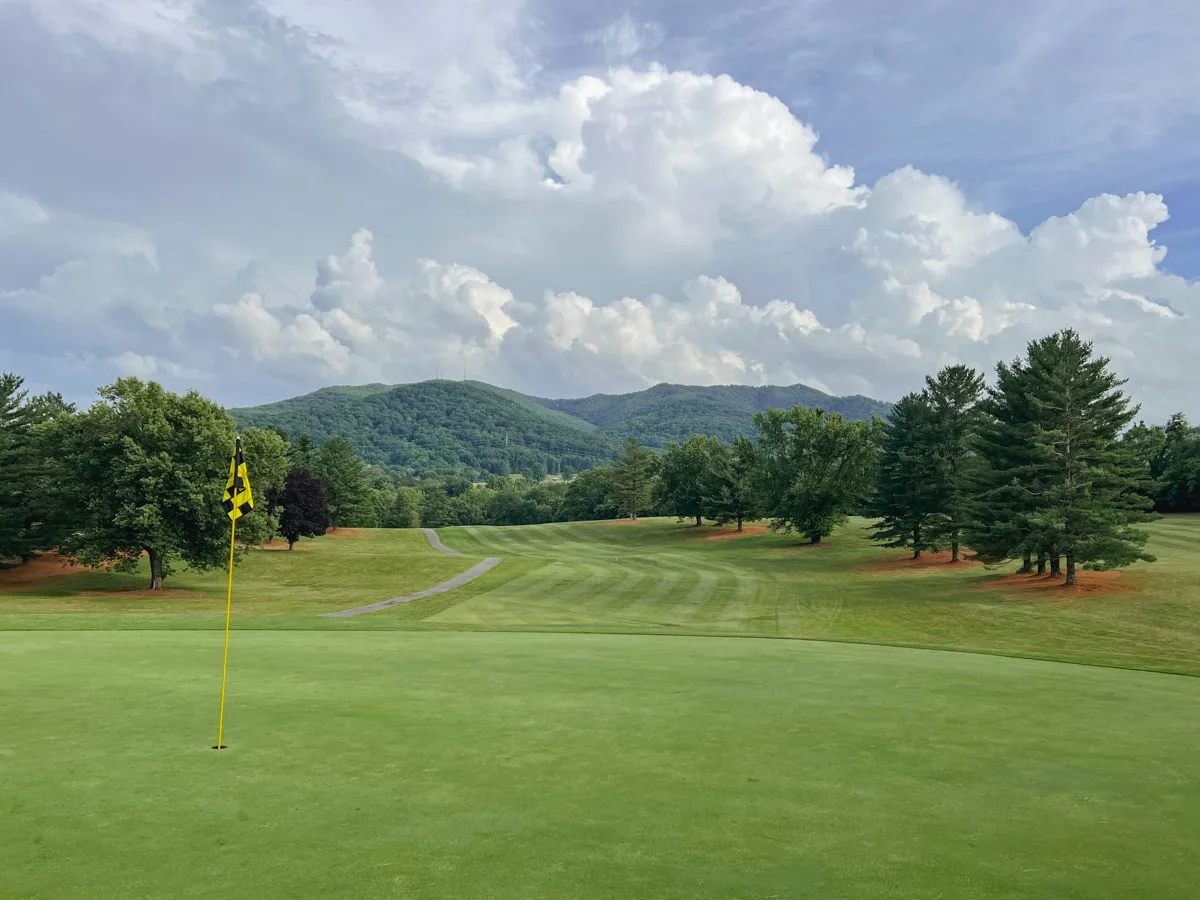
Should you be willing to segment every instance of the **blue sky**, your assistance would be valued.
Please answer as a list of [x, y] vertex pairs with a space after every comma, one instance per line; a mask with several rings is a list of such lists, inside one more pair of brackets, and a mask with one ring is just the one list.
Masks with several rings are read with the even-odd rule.
[[452, 371], [548, 396], [635, 389], [657, 382], [794, 383], [894, 399], [939, 366], [960, 360], [987, 369], [1047, 331], [1074, 326], [1112, 357], [1151, 419], [1194, 408], [1190, 356], [1200, 291], [1200, 125], [1199, 8], [1184, 2], [1159, 3], [1152, 14], [1121, 2], [805, 2], [577, 4], [518, 0], [415, 2], [284, 0], [0, 0], [0, 366], [83, 401], [98, 385], [128, 373], [200, 390], [229, 405], [273, 400], [331, 383], [416, 380]]

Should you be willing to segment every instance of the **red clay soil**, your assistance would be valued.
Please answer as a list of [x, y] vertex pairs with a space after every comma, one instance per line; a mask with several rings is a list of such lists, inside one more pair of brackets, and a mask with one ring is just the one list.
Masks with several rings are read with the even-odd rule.
[[978, 586], [983, 589], [1050, 597], [1068, 598], [1077, 596], [1127, 594], [1136, 589], [1122, 581], [1120, 571], [1077, 571], [1077, 584], [1070, 586], [1065, 585], [1065, 576], [1026, 574], [1015, 574], [981, 582]]
[[940, 552], [923, 552], [920, 558], [913, 559], [910, 552], [903, 556], [891, 556], [868, 563], [862, 567], [867, 570], [888, 571], [915, 569], [930, 569], [951, 571], [963, 568], [976, 567], [982, 564], [977, 560], [961, 558], [956, 562], [951, 562], [951, 551]]
[[7, 589], [35, 584], [50, 578], [78, 574], [87, 570], [79, 565], [55, 552], [48, 552], [37, 557], [24, 564], [16, 565], [11, 568], [0, 569], [0, 591]]
[[700, 539], [707, 541], [715, 541], [735, 539], [755, 535], [764, 534], [770, 530], [766, 525], [744, 525], [741, 533], [734, 527], [723, 528], [713, 531], [705, 531], [701, 529], [696, 529], [695, 536]]
[[[348, 539], [361, 538], [364, 530], [355, 528], [341, 528], [335, 531], [329, 531], [323, 536], [327, 538]], [[262, 545], [260, 549], [275, 551], [281, 550], [288, 551], [288, 541], [276, 538], [269, 541]], [[312, 538], [302, 538], [295, 544], [295, 550], [301, 550], [310, 547]]]

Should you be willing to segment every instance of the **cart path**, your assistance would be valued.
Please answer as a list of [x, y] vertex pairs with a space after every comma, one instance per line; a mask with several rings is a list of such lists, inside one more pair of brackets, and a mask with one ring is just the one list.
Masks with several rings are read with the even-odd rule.
[[428, 542], [432, 548], [450, 556], [462, 557], [462, 554], [445, 546], [442, 542], [436, 531], [432, 528], [421, 528]]
[[490, 557], [448, 580], [432, 587], [400, 597], [381, 601], [358, 607], [325, 614], [321, 617], [332, 618], [346, 618], [382, 610], [449, 591], [459, 587], [481, 576], [494, 568], [502, 562], [502, 558]]

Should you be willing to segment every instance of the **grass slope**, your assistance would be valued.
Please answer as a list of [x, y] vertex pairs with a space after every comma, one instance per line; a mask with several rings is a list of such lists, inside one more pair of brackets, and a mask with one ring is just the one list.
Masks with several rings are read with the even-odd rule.
[[[787, 537], [767, 534], [713, 542], [702, 538], [714, 532], [666, 521], [443, 529], [444, 541], [467, 556], [460, 560], [433, 553], [417, 531], [370, 531], [300, 543], [298, 552], [258, 551], [248, 554], [237, 575], [236, 621], [244, 628], [544, 630], [736, 635], [820, 639], [963, 650], [1200, 674], [1200, 553], [1200, 517], [1170, 517], [1151, 526], [1151, 548], [1160, 561], [1131, 567], [1109, 585], [1114, 593], [1031, 592], [982, 567], [896, 568], [879, 564], [903, 560], [905, 554], [880, 549], [867, 540], [865, 524], [857, 520], [834, 536], [826, 548], [810, 549]], [[164, 598], [121, 592], [144, 587], [145, 577], [90, 573], [5, 589], [0, 575], [0, 628], [220, 627], [223, 620], [224, 575], [181, 572], [170, 579], [169, 587], [194, 594]], [[490, 555], [504, 558], [503, 565], [461, 589], [380, 613], [337, 622], [315, 618], [319, 614], [410, 593], [439, 583]]]
[[962, 654], [814, 643], [596, 635], [239, 633], [231, 661], [226, 753], [212, 752], [221, 647], [215, 632], [0, 633], [0, 897], [23, 898], [553, 898], [793, 898], [1012, 900], [1031, 897], [1191, 898], [1200, 873], [1193, 837], [1200, 826], [1200, 680], [1179, 677]]
[[857, 520], [834, 536], [827, 547], [811, 549], [786, 536], [764, 535], [717, 541], [702, 540], [711, 530], [659, 521], [630, 525], [589, 523], [511, 528], [455, 528], [441, 532], [447, 544], [474, 557], [503, 556], [505, 567], [460, 591], [399, 613], [445, 627], [520, 628], [731, 634], [838, 640], [1037, 656], [1055, 659], [1200, 674], [1200, 600], [1194, 588], [1200, 576], [1200, 518], [1172, 517], [1153, 525], [1151, 547], [1160, 561], [1123, 572], [1106, 594], [1074, 593], [1060, 589], [1030, 593], [1018, 585], [994, 584], [1004, 574], [979, 567], [880, 568], [879, 561], [903, 561], [903, 554], [879, 549], [867, 539], [865, 523]]

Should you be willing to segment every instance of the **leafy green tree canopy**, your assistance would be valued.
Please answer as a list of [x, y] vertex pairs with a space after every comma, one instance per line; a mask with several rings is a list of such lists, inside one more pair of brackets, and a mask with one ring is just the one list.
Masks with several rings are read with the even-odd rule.
[[91, 566], [111, 562], [122, 568], [134, 568], [143, 553], [149, 557], [152, 590], [162, 589], [176, 558], [199, 570], [225, 564], [230, 524], [220, 505], [234, 443], [234, 422], [221, 407], [193, 392], [178, 396], [153, 383], [126, 377], [99, 391], [100, 399], [84, 413], [55, 420], [58, 465], [55, 473], [62, 486], [61, 500], [75, 527], [63, 542], [63, 550]]
[[800, 532], [815, 544], [846, 520], [849, 512], [864, 502], [869, 494], [883, 425], [876, 419], [869, 422], [849, 422], [839, 415], [797, 406], [789, 411], [769, 410], [756, 416], [755, 422], [760, 432], [759, 451], [762, 460], [761, 491], [764, 507], [774, 529]]

